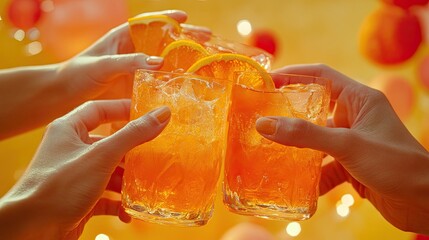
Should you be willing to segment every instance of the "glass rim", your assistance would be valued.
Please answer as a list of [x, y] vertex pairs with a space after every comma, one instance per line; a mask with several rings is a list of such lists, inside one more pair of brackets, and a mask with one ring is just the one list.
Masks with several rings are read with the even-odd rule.
[[172, 72], [160, 70], [154, 70], [140, 68], [135, 70], [134, 75], [135, 76], [139, 73], [145, 72], [163, 75], [183, 76], [190, 77], [200, 78], [201, 79], [208, 80], [212, 79], [221, 81], [226, 83], [229, 82], [233, 83], [232, 82], [231, 80], [225, 78], [221, 78], [208, 76], [204, 76], [198, 75], [194, 73], [190, 72]]
[[289, 73], [275, 72], [270, 72], [252, 71], [234, 71], [234, 75], [246, 73], [247, 74], [255, 74], [255, 73], [268, 75], [272, 75], [289, 76], [297, 77], [310, 78], [319, 79], [323, 81], [332, 82], [332, 80], [326, 77], [310, 75], [302, 74]]
[[[332, 80], [328, 78], [310, 75], [298, 74], [285, 73], [273, 72], [249, 71], [234, 71], [232, 80], [226, 78], [222, 78], [198, 75], [194, 73], [190, 72], [172, 72], [160, 70], [156, 70], [140, 68], [135, 70], [134, 77], [138, 75], [137, 74], [145, 72], [155, 74], [177, 76], [191, 77], [193, 78], [205, 80], [211, 80], [219, 84], [225, 85], [237, 86], [250, 91], [261, 93], [269, 93], [276, 94], [293, 93], [299, 91], [279, 91], [280, 87], [276, 87], [274, 90], [260, 89], [256, 89], [251, 86], [244, 85], [237, 82], [237, 76], [241, 74], [254, 74], [276, 76], [287, 76], [299, 78], [304, 79], [314, 79], [315, 81], [306, 83], [313, 83], [318, 84], [325, 87], [326, 91], [331, 91], [332, 85]], [[286, 86], [290, 84], [286, 84], [282, 86]], [[295, 82], [298, 83], [303, 83], [301, 82]]]
[[293, 78], [308, 79], [312, 79], [313, 81], [304, 82], [294, 81], [280, 86], [287, 86], [291, 84], [298, 83], [303, 83], [307, 85], [312, 83], [320, 85], [325, 87], [326, 91], [331, 92], [332, 84], [332, 80], [328, 78], [324, 77], [310, 75], [300, 74], [289, 73], [271, 72], [249, 71], [234, 71], [233, 76], [233, 84], [240, 87], [254, 92], [263, 93], [271, 93], [275, 94], [282, 93], [294, 93], [294, 91], [278, 91], [281, 87], [276, 86], [274, 90], [260, 89], [256, 89], [253, 87], [238, 83], [238, 79], [239, 75], [246, 74], [250, 74], [269, 75], [270, 77], [275, 76], [284, 76]]

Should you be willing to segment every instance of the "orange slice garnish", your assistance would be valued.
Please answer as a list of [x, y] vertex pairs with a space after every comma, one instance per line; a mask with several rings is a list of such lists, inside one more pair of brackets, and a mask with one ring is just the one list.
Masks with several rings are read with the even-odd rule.
[[165, 15], [151, 15], [149, 16], [145, 16], [130, 18], [128, 21], [130, 32], [131, 38], [135, 48], [135, 52], [142, 52], [146, 54], [155, 56], [159, 56], [165, 47], [172, 42], [178, 37], [181, 31], [180, 24], [174, 19]]
[[253, 74], [244, 79], [240, 79], [240, 84], [259, 90], [274, 90], [275, 86], [273, 81], [265, 69], [254, 60], [249, 57], [243, 55], [230, 53], [221, 53], [219, 54], [215, 54], [201, 59], [194, 63], [187, 71], [202, 76], [213, 77], [219, 79], [234, 81], [234, 73], [243, 71], [250, 72], [258, 72], [262, 74]]
[[209, 54], [204, 47], [197, 43], [191, 40], [178, 40], [169, 44], [163, 51], [161, 55], [164, 59], [164, 63], [161, 69], [165, 71], [178, 71], [178, 70], [183, 72], [187, 70], [192, 65], [197, 61], [202, 58], [207, 57]]

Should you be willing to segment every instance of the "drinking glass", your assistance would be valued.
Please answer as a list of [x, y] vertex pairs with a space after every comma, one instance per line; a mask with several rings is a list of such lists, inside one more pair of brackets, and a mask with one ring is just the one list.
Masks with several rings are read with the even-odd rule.
[[273, 56], [269, 53], [262, 49], [242, 43], [228, 39], [219, 35], [214, 34], [209, 31], [201, 31], [200, 28], [196, 27], [192, 25], [185, 24], [181, 24], [182, 30], [179, 36], [172, 36], [173, 39], [187, 39], [192, 40], [198, 43], [204, 47], [210, 54], [223, 53], [234, 53], [247, 56], [254, 60], [266, 70], [270, 71], [273, 60]]
[[153, 140], [136, 147], [125, 155], [125, 170], [123, 179], [122, 198], [123, 205], [127, 213], [136, 218], [151, 222], [182, 226], [200, 226], [206, 224], [212, 215], [216, 189], [225, 152], [227, 125], [226, 121], [229, 96], [227, 81], [181, 73], [164, 72], [145, 70], [137, 70], [134, 82], [131, 109], [131, 120], [135, 119], [160, 106], [168, 106], [172, 112], [170, 121], [162, 133]]
[[227, 208], [232, 212], [244, 215], [250, 215], [269, 219], [292, 220], [302, 220], [310, 218], [316, 210], [319, 193], [318, 187], [321, 171], [323, 153], [315, 150], [281, 145], [265, 138], [258, 133], [255, 128], [255, 123], [258, 118], [264, 116], [280, 116], [304, 119], [318, 125], [325, 125], [329, 109], [330, 95], [330, 80], [318, 77], [281, 74], [270, 74], [271, 78], [285, 85], [275, 90], [262, 89], [257, 90], [241, 85], [245, 78], [255, 78], [259, 75], [269, 73], [245, 72], [237, 72], [234, 77], [235, 83], [232, 87], [231, 102], [228, 119], [229, 125], [223, 189], [223, 201]]

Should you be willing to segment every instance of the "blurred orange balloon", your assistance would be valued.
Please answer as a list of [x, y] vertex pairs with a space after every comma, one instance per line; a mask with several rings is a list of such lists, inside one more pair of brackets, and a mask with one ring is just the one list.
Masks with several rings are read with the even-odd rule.
[[128, 9], [125, 1], [121, 0], [112, 0], [108, 1], [102, 0], [87, 0], [83, 1], [65, 0], [55, 0], [53, 8], [51, 11], [44, 13], [43, 17], [40, 21], [38, 26], [40, 31], [40, 41], [44, 49], [48, 51], [58, 58], [58, 60], [63, 60], [71, 57], [87, 47], [112, 28], [126, 21], [128, 17]]
[[362, 24], [359, 35], [359, 46], [362, 53], [365, 56], [376, 63], [384, 65], [390, 65], [402, 63], [412, 57], [418, 49], [423, 40], [422, 28], [418, 17], [414, 13], [395, 6], [383, 4], [380, 8], [377, 9], [366, 18]]
[[16, 27], [25, 30], [27, 30], [35, 26], [41, 16], [42, 11], [41, 10], [41, 0], [11, 0], [7, 10], [7, 17], [10, 23], [11, 23]]
[[406, 121], [410, 116], [412, 112], [413, 108], [415, 104], [415, 91], [413, 87], [408, 80], [400, 76], [394, 75], [382, 75], [375, 78], [371, 84], [371, 86], [381, 91], [385, 94], [392, 106], [395, 111], [398, 115], [402, 121]]
[[251, 34], [249, 42], [250, 42], [250, 45], [260, 48], [266, 51], [274, 56], [276, 55], [278, 48], [278, 40], [274, 32], [267, 29], [261, 29], [255, 31]]
[[418, 66], [418, 76], [421, 84], [428, 92], [429, 90], [429, 56], [426, 56], [420, 63]]
[[396, 5], [397, 6], [406, 9], [411, 7], [412, 6], [420, 5], [421, 6], [428, 4], [429, 0], [381, 0], [384, 2], [388, 4]]

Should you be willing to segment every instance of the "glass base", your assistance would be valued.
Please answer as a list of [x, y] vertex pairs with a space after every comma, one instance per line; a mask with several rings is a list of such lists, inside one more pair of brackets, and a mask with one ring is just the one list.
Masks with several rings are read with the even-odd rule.
[[310, 207], [296, 206], [298, 207], [285, 206], [281, 206], [273, 204], [256, 203], [253, 201], [248, 201], [241, 199], [235, 194], [231, 195], [225, 194], [223, 200], [225, 205], [228, 209], [230, 211], [237, 214], [249, 216], [253, 216], [266, 219], [276, 220], [299, 221], [308, 219], [314, 214], [315, 210], [310, 209]]
[[211, 211], [203, 213], [199, 212], [198, 213], [194, 213], [174, 212], [163, 209], [148, 209], [142, 206], [138, 205], [132, 206], [124, 206], [125, 212], [134, 218], [139, 219], [144, 221], [158, 224], [179, 226], [186, 227], [198, 226], [202, 226], [206, 224], [212, 215], [213, 209]]

